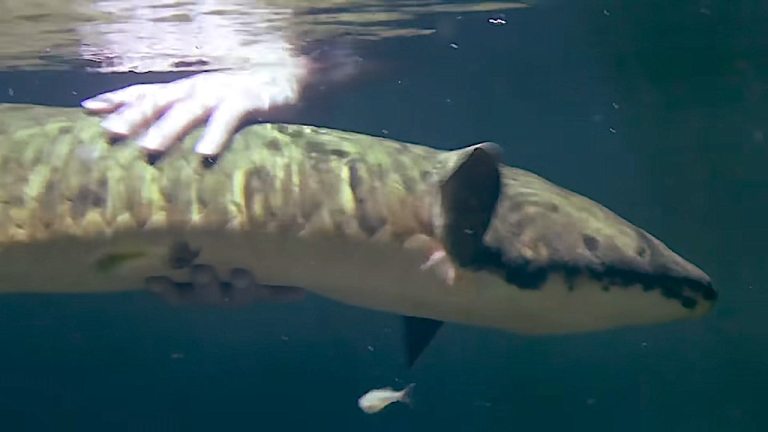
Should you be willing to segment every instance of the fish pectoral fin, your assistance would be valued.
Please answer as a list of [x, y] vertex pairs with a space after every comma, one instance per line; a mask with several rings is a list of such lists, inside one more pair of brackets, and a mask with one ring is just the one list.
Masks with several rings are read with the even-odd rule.
[[412, 367], [424, 350], [434, 338], [437, 332], [442, 326], [444, 322], [427, 318], [408, 316], [403, 316], [404, 328], [404, 339], [406, 351], [408, 367]]
[[241, 268], [232, 268], [228, 275], [222, 274], [213, 266], [202, 264], [194, 264], [185, 274], [177, 274], [175, 279], [164, 275], [153, 275], [145, 278], [145, 289], [158, 296], [167, 303], [173, 306], [240, 307], [259, 302], [269, 302], [273, 303], [298, 301], [303, 299], [306, 291], [297, 287], [260, 284], [249, 270]]
[[424, 254], [424, 261], [420, 266], [420, 270], [425, 271], [431, 271], [448, 285], [453, 285], [457, 276], [456, 268], [453, 262], [443, 246], [436, 240], [423, 234], [418, 234], [409, 238], [405, 243], [406, 249], [415, 250]]

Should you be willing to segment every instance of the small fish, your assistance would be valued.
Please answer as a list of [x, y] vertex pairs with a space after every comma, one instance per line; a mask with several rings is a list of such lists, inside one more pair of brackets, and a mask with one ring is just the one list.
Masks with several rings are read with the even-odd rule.
[[409, 404], [411, 403], [410, 395], [415, 384], [411, 383], [402, 390], [400, 391], [396, 391], [389, 387], [371, 390], [358, 399], [358, 405], [366, 414], [373, 414], [378, 412], [393, 402], [403, 402]]

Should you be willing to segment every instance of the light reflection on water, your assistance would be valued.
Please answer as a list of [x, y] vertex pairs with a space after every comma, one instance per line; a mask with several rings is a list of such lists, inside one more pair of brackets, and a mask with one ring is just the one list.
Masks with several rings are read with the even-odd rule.
[[279, 1], [214, 0], [179, 2], [171, 0], [84, 0], [71, 2], [2, 0], [0, 4], [0, 68], [60, 68], [83, 62], [91, 68], [106, 72], [126, 71], [147, 72], [240, 68], [285, 61], [285, 54], [313, 41], [341, 36], [362, 39], [376, 39], [432, 34], [436, 29], [418, 24], [417, 18], [438, 13], [457, 13], [477, 11], [504, 11], [526, 6], [520, 2], [500, 2], [377, 1], [343, 0], [316, 2], [303, 0]]

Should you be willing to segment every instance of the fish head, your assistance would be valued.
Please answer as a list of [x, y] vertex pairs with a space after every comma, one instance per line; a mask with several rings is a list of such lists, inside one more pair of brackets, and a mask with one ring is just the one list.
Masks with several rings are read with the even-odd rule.
[[497, 323], [499, 327], [509, 327], [532, 333], [557, 333], [605, 329], [619, 326], [657, 323], [700, 316], [711, 310], [718, 296], [708, 275], [647, 232], [586, 197], [560, 187], [532, 173], [502, 164], [500, 147], [491, 143], [483, 143], [444, 154], [439, 164], [443, 174], [438, 183], [439, 202], [434, 206], [433, 215], [437, 235], [454, 264], [464, 277], [486, 285], [502, 308], [507, 307], [508, 314], [526, 315], [531, 323], [527, 328], [518, 318]]

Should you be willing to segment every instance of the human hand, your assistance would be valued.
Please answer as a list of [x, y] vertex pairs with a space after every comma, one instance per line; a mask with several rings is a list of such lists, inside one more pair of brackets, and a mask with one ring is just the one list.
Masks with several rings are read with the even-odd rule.
[[152, 155], [161, 155], [184, 138], [191, 130], [207, 121], [206, 128], [195, 147], [195, 152], [209, 158], [219, 156], [243, 121], [276, 106], [291, 104], [297, 100], [300, 86], [300, 72], [268, 68], [258, 71], [227, 71], [202, 73], [168, 83], [139, 84], [98, 95], [82, 102], [83, 109], [93, 114], [105, 115], [102, 125], [112, 139], [117, 140], [136, 137], [143, 132], [137, 143], [143, 149]]

